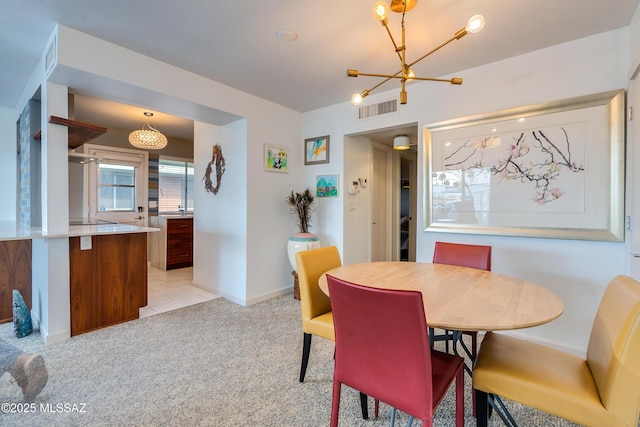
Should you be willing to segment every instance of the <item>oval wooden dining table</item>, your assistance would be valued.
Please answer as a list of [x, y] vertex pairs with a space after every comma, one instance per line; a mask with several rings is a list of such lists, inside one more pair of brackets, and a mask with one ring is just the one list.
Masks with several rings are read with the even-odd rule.
[[426, 319], [429, 327], [461, 331], [486, 331], [520, 329], [536, 326], [552, 321], [561, 315], [564, 309], [563, 301], [550, 290], [530, 282], [503, 274], [471, 268], [439, 264], [412, 262], [368, 262], [339, 267], [328, 271], [319, 278], [319, 286], [328, 296], [327, 274], [355, 284], [379, 288], [413, 290], [422, 292]]

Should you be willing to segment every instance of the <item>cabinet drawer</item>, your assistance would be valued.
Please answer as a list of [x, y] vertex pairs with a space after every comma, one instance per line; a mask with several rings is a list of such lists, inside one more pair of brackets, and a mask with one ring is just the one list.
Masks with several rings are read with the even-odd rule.
[[178, 235], [183, 234], [187, 234], [191, 235], [193, 231], [193, 219], [172, 219], [167, 221], [167, 232], [168, 236]]
[[192, 252], [188, 251], [176, 251], [174, 252], [169, 252], [167, 255], [166, 269], [170, 269], [177, 268], [188, 267], [193, 265], [193, 261]]
[[192, 248], [192, 241], [189, 237], [189, 239], [172, 240], [168, 242], [167, 251], [167, 268], [182, 266], [188, 266], [192, 264], [193, 257]]
[[185, 264], [183, 263], [191, 264], [193, 260], [192, 253], [188, 252], [177, 252], [173, 254], [168, 254], [167, 261], [167, 267], [172, 266], [178, 264]]
[[180, 253], [186, 253], [184, 252], [192, 253], [192, 241], [189, 237], [189, 239], [173, 239], [167, 242], [167, 255], [171, 254]]

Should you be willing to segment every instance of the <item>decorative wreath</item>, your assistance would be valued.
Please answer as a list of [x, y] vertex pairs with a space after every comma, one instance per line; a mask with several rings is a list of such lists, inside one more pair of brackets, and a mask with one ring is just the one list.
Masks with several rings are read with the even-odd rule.
[[[212, 155], [212, 159], [208, 164], [203, 178], [205, 181], [205, 188], [207, 192], [211, 192], [215, 195], [217, 194], [220, 188], [222, 175], [224, 174], [225, 170], [225, 162], [220, 145], [217, 144], [213, 146]], [[214, 188], [211, 178], [211, 174], [215, 164], [216, 176], [216, 184]]]

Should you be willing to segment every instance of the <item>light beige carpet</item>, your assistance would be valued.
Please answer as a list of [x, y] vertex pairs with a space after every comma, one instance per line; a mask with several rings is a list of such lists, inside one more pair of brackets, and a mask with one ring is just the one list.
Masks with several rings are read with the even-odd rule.
[[[49, 371], [49, 383], [34, 402], [35, 413], [0, 413], [0, 426], [293, 426], [321, 427], [329, 425], [332, 385], [333, 343], [314, 336], [305, 383], [298, 382], [302, 342], [299, 302], [286, 295], [249, 307], [241, 307], [222, 298], [81, 335], [61, 343], [45, 346], [37, 333], [25, 338], [15, 339], [12, 324], [0, 325], [0, 337], [26, 351], [43, 354]], [[389, 406], [381, 405], [380, 419], [373, 419], [373, 402], [370, 403], [371, 420], [362, 420], [357, 392], [344, 388], [340, 414], [340, 426], [389, 426]], [[511, 405], [512, 413], [521, 426], [569, 426], [573, 424], [518, 405]], [[6, 373], [0, 379], [0, 401], [17, 408], [22, 401], [21, 390]], [[435, 426], [455, 426], [453, 395], [451, 391], [437, 412]], [[470, 382], [466, 379], [466, 425], [474, 427], [475, 421], [471, 413]], [[404, 425], [408, 417], [399, 413], [395, 425]], [[503, 425], [496, 417], [491, 425]]]

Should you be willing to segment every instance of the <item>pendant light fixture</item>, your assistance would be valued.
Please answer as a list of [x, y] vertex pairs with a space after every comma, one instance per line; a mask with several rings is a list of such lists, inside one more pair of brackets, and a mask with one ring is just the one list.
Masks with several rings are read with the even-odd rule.
[[395, 150], [408, 150], [410, 147], [410, 138], [406, 135], [397, 135], [396, 137], [395, 135], [393, 142], [394, 142], [393, 146]]
[[[367, 76], [384, 78], [381, 82], [374, 86], [359, 93], [354, 94], [351, 99], [352, 104], [357, 105], [362, 104], [364, 98], [381, 85], [392, 79], [399, 79], [401, 83], [400, 104], [407, 104], [407, 95], [405, 83], [413, 80], [447, 82], [454, 85], [458, 85], [462, 84], [462, 78], [456, 78], [446, 79], [417, 77], [410, 68], [441, 48], [453, 41], [461, 38], [470, 33], [476, 33], [482, 30], [484, 26], [484, 19], [482, 15], [476, 15], [470, 18], [466, 26], [455, 33], [453, 37], [438, 46], [434, 49], [428, 52], [413, 62], [407, 63], [406, 56], [405, 33], [405, 13], [415, 7], [417, 0], [391, 0], [390, 6], [382, 0], [374, 5], [374, 15], [386, 29], [400, 61], [400, 70], [393, 74], [362, 73], [354, 69], [347, 69], [347, 77]], [[388, 26], [388, 15], [390, 10], [394, 12], [402, 14], [401, 27], [401, 45], [398, 46]]]
[[147, 117], [146, 122], [142, 129], [131, 132], [128, 138], [131, 145], [139, 149], [158, 150], [167, 146], [168, 141], [165, 135], [149, 125], [149, 118], [153, 116], [153, 113], [149, 112], [142, 113]]

